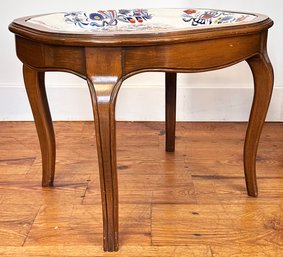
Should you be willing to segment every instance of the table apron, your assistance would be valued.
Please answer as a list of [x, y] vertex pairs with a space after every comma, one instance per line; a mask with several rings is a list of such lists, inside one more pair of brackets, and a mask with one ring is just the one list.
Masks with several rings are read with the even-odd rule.
[[16, 45], [17, 55], [20, 60], [26, 65], [30, 66], [36, 69], [46, 71], [64, 71], [73, 73], [81, 77], [86, 78], [86, 68], [85, 47], [53, 45], [44, 44], [39, 42], [33, 41], [16, 35]]
[[261, 34], [256, 34], [252, 35], [217, 39], [193, 42], [158, 46], [146, 46], [138, 49], [134, 47], [126, 49], [124, 56], [124, 61], [125, 73], [135, 72], [141, 70], [150, 70], [157, 69], [164, 70], [172, 69], [181, 72], [198, 72], [208, 70], [213, 70], [223, 68], [244, 60], [260, 52], [261, 48]]
[[[117, 47], [121, 53], [121, 65], [123, 68], [123, 76], [127, 77], [131, 74], [137, 73], [143, 71], [157, 70], [161, 71], [174, 70], [180, 72], [195, 72], [218, 69], [226, 67], [247, 59], [261, 51], [263, 38], [261, 33], [250, 35], [199, 41], [182, 43], [151, 46], [125, 47]], [[49, 45], [27, 39], [20, 36], [16, 36], [16, 42], [17, 54], [19, 58], [24, 64], [40, 70], [49, 71], [65, 71], [77, 74], [81, 77], [87, 78], [86, 63], [86, 47], [76, 46]], [[109, 47], [103, 47], [87, 47], [88, 48], [95, 48], [107, 52]]]

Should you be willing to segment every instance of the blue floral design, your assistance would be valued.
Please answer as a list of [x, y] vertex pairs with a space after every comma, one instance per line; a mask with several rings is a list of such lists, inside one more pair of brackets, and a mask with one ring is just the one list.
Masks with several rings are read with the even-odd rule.
[[184, 12], [182, 16], [184, 21], [189, 23], [193, 26], [203, 25], [218, 24], [229, 23], [236, 22], [244, 20], [248, 17], [243, 15], [237, 19], [236, 20], [236, 16], [232, 13], [228, 13], [223, 11], [211, 10], [205, 10], [205, 11], [193, 9], [186, 9], [188, 10], [184, 10]]
[[89, 24], [87, 14], [83, 12], [69, 12], [71, 13], [67, 13], [64, 15], [66, 23], [71, 23], [75, 25], [77, 25], [82, 28], [85, 26], [87, 26]]
[[152, 18], [152, 14], [151, 16], [146, 9], [122, 9], [117, 11], [115, 10], [102, 10], [88, 14], [85, 12], [72, 12], [64, 14], [65, 22], [78, 26], [82, 28], [85, 28], [89, 26], [96, 27], [103, 27], [114, 26], [118, 24], [118, 22], [129, 23], [137, 23], [135, 22], [141, 23]]

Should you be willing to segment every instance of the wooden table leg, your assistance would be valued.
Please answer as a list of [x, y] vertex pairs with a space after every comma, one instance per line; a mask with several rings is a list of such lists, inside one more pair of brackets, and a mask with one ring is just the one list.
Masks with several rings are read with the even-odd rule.
[[265, 50], [264, 53], [253, 57], [247, 60], [248, 63], [252, 71], [254, 79], [254, 97], [250, 116], [247, 130], [246, 135], [244, 149], [244, 166], [246, 182], [247, 190], [249, 196], [257, 196], [258, 192], [256, 178], [256, 157], [258, 145], [262, 129], [268, 109], [272, 93], [273, 85], [273, 69], [268, 57], [268, 56]]
[[98, 49], [100, 48], [90, 48], [86, 50], [86, 62], [88, 81], [92, 100], [95, 123], [97, 146], [99, 166], [101, 191], [103, 218], [103, 243], [105, 251], [118, 251], [118, 189], [116, 155], [116, 138], [115, 115], [115, 108], [117, 93], [121, 84], [120, 80], [122, 68], [121, 67], [121, 52], [116, 48]]
[[172, 72], [166, 72], [165, 75], [165, 97], [166, 119], [166, 151], [169, 152], [173, 152], [175, 149], [175, 138], [176, 116], [176, 86], [177, 74]]
[[39, 139], [41, 151], [42, 161], [42, 186], [51, 186], [53, 185], [55, 170], [56, 148], [54, 130], [45, 89], [44, 76], [44, 72], [40, 72], [36, 70], [24, 65], [23, 70], [24, 80], [27, 93], [32, 110]]
[[105, 101], [104, 97], [110, 100], [110, 95], [103, 94], [103, 89], [99, 88], [99, 85], [95, 82], [94, 87], [90, 84], [90, 89], [93, 101], [93, 105], [95, 121], [96, 137], [99, 165], [102, 205], [103, 217], [103, 239], [104, 251], [118, 251], [118, 183], [117, 178], [116, 155], [116, 142], [115, 116], [112, 103], [109, 101]]

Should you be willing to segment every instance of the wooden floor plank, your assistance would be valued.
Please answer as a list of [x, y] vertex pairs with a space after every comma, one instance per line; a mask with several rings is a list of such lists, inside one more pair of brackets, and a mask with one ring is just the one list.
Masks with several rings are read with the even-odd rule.
[[0, 122], [0, 256], [9, 257], [49, 257], [109, 256], [138, 257], [173, 257], [194, 256], [198, 257], [273, 256], [283, 257], [283, 123], [267, 123], [264, 128], [258, 151], [257, 166], [259, 193], [258, 198], [247, 197], [243, 172], [242, 155], [246, 123], [177, 123], [176, 151], [172, 153], [165, 152], [165, 132], [163, 123], [117, 122], [117, 137], [120, 216], [120, 251], [116, 253], [104, 253], [102, 249], [102, 222], [100, 190], [94, 127], [93, 122], [55, 122], [57, 149], [55, 188], [41, 188], [41, 157], [34, 122]]
[[203, 244], [212, 246], [231, 245], [262, 245], [272, 246], [283, 245], [283, 238], [282, 233], [283, 229], [282, 224], [283, 215], [282, 210], [279, 205], [262, 205], [251, 202], [245, 206], [215, 205], [154, 205], [152, 212], [152, 239], [153, 245], [182, 245]]
[[16, 247], [10, 247], [0, 248], [0, 255], [4, 257], [13, 257], [17, 256], [32, 257], [75, 257], [79, 256], [94, 257], [113, 257], [111, 256], [120, 257], [153, 257], [157, 256], [168, 257], [212, 257], [210, 248], [206, 246], [171, 246], [165, 247], [143, 246], [121, 246], [119, 252], [115, 253], [106, 253], [102, 251], [101, 247], [97, 246], [87, 246], [79, 244], [75, 246], [42, 246], [40, 250], [36, 247], [24, 247], [20, 248]]

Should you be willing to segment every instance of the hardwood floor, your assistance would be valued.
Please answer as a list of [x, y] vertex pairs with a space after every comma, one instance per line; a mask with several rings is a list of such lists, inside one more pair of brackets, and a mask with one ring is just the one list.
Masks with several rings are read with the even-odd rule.
[[83, 256], [156, 257], [172, 257], [195, 256], [199, 257], [258, 256], [283, 256], [283, 123], [267, 123], [264, 128], [258, 152], [257, 168], [259, 191], [259, 198], [247, 197], [243, 173], [242, 154], [243, 143], [246, 123], [177, 123], [176, 151], [172, 153], [165, 152], [165, 136], [163, 123], [117, 123], [117, 132], [120, 216], [120, 251], [116, 253], [104, 253], [102, 249], [102, 224], [98, 168], [93, 122], [56, 122], [57, 155], [55, 183], [55, 188], [41, 188], [41, 161], [38, 140], [33, 122], [0, 122], [0, 256], [10, 257], [21, 256], [31, 257], [40, 256], [74, 257]]

